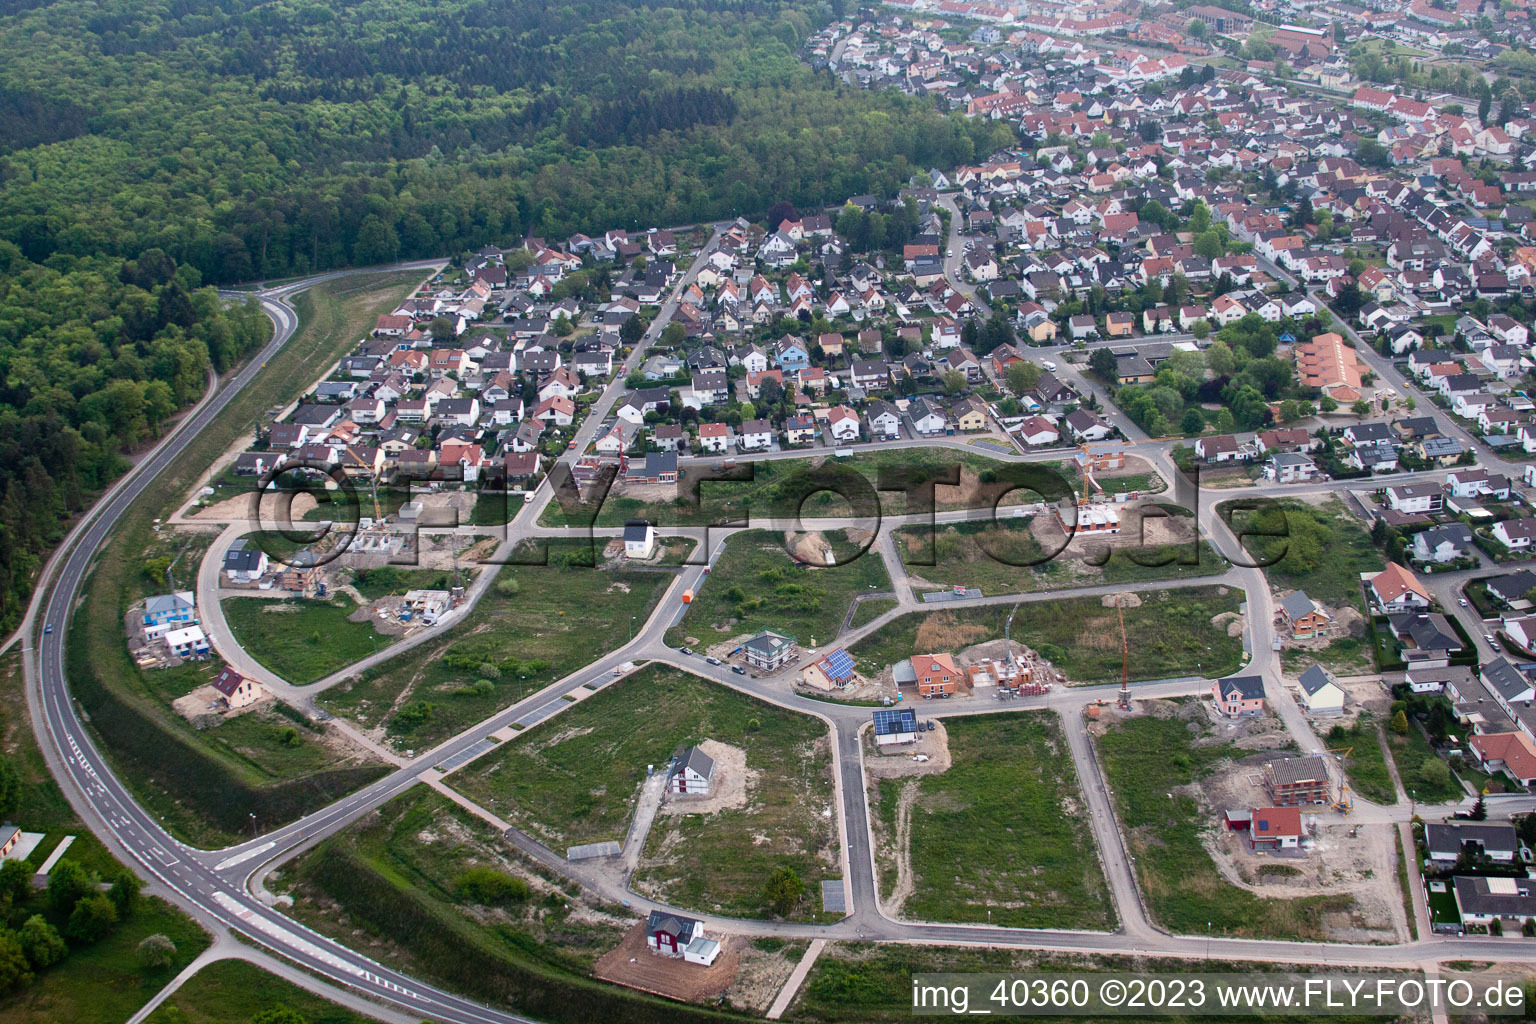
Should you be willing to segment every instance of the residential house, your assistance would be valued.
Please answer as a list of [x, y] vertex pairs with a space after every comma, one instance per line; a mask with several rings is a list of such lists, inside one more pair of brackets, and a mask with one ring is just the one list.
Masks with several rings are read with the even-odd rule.
[[1299, 677], [1301, 705], [1312, 715], [1336, 715], [1342, 713], [1345, 701], [1345, 692], [1334, 680], [1329, 672], [1320, 665], [1314, 664]]
[[1416, 561], [1444, 564], [1469, 556], [1475, 557], [1475, 550], [1471, 530], [1462, 523], [1451, 523], [1432, 527], [1414, 534], [1410, 549]]
[[625, 523], [623, 538], [625, 558], [644, 560], [651, 558], [656, 549], [657, 537], [653, 524], [643, 520], [630, 520]]
[[260, 684], [225, 665], [210, 684], [220, 694], [219, 701], [232, 710], [237, 710], [255, 703], [265, 694]]
[[765, 672], [774, 672], [798, 658], [798, 652], [794, 638], [765, 630], [755, 635], [743, 644], [745, 658], [751, 666]]
[[1495, 524], [1491, 531], [1494, 538], [1511, 550], [1519, 551], [1529, 549], [1536, 540], [1536, 519], [1523, 519], [1519, 520], [1506, 520]]
[[1326, 765], [1321, 756], [1308, 755], [1278, 759], [1265, 764], [1263, 774], [1264, 784], [1272, 800], [1279, 806], [1298, 806], [1304, 804], [1327, 804], [1329, 797], [1329, 779]]
[[955, 664], [951, 655], [944, 653], [932, 655], [914, 655], [910, 660], [915, 673], [918, 691], [926, 700], [937, 696], [947, 698], [955, 692], [963, 674]]
[[1440, 486], [1430, 483], [1389, 486], [1386, 490], [1387, 507], [1404, 514], [1430, 514], [1444, 511], [1444, 496]]
[[741, 422], [737, 439], [742, 451], [756, 451], [765, 450], [772, 446], [774, 438], [774, 431], [771, 423], [765, 419], [759, 418]]
[[1253, 716], [1263, 713], [1265, 698], [1262, 676], [1250, 675], [1215, 680], [1212, 685], [1213, 699], [1219, 712], [1228, 717]]
[[1332, 621], [1332, 617], [1325, 608], [1317, 604], [1303, 591], [1298, 590], [1291, 593], [1281, 600], [1281, 609], [1293, 638], [1300, 639], [1312, 638], [1325, 634]]
[[701, 423], [698, 429], [698, 438], [701, 451], [708, 453], [719, 453], [727, 451], [733, 442], [730, 428], [726, 423], [720, 422], [713, 423]]
[[1427, 590], [1408, 569], [1396, 563], [1388, 563], [1386, 569], [1370, 578], [1368, 586], [1374, 603], [1381, 612], [1387, 614], [1426, 609], [1431, 605], [1431, 598]]
[[673, 795], [706, 796], [710, 794], [715, 768], [715, 761], [697, 746], [690, 746], [675, 754], [669, 765], [666, 783], [666, 792]]

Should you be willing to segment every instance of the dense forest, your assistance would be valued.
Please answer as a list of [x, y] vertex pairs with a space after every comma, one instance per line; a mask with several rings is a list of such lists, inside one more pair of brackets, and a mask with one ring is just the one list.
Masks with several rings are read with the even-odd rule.
[[137, 259], [52, 257], [45, 266], [32, 263], [11, 243], [0, 241], [0, 632], [13, 628], [24, 610], [34, 574], [62, 533], [66, 518], [124, 469], [124, 451], [157, 435], [164, 420], [202, 395], [209, 367], [224, 369], [268, 338], [271, 324], [255, 304], [226, 308], [212, 287], [199, 287], [201, 275], [157, 250], [148, 250]]
[[763, 211], [780, 199], [808, 207], [864, 192], [888, 194], [917, 171], [971, 160], [1012, 139], [1006, 126], [945, 115], [917, 100], [850, 89], [796, 59], [799, 43], [838, 11], [818, 0], [478, 0], [322, 2], [307, 0], [0, 0], [0, 229], [0, 628], [17, 622], [36, 569], [62, 531], [61, 521], [123, 469], [123, 452], [157, 434], [162, 420], [198, 396], [208, 368], [225, 369], [266, 336], [266, 321], [253, 309], [222, 310], [209, 282], [231, 282], [443, 254], [525, 236], [665, 225]]
[[557, 239], [578, 230], [671, 225], [735, 214], [759, 214], [779, 199], [810, 207], [863, 192], [888, 193], [918, 170], [975, 160], [1011, 137], [1006, 126], [939, 113], [925, 101], [849, 88], [797, 59], [799, 42], [837, 12], [819, 0], [438, 0], [365, 0], [347, 4], [292, 0], [0, 0], [0, 37], [10, 58], [0, 68], [0, 231], [36, 263], [54, 254], [133, 256], [154, 246], [213, 281], [226, 282], [447, 253], [532, 233]]

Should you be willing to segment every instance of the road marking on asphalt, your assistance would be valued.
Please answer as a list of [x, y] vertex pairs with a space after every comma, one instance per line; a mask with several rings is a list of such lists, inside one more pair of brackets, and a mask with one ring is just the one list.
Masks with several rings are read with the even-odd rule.
[[151, 847], [150, 852], [154, 857], [167, 867], [177, 864], [179, 860], [158, 847]]
[[245, 862], [258, 855], [277, 846], [275, 841], [269, 841], [261, 845], [227, 858], [215, 865], [214, 870], [222, 871]]

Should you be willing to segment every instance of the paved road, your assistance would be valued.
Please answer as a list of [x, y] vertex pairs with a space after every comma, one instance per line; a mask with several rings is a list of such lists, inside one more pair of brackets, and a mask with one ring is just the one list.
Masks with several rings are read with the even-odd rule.
[[[684, 567], [633, 642], [454, 738], [373, 785], [297, 822], [225, 851], [196, 851], [175, 842], [118, 782], [84, 730], [67, 694], [63, 660], [68, 614], [95, 553], [126, 508], [215, 416], [292, 334], [297, 320], [284, 298], [332, 274], [263, 293], [261, 300], [277, 327], [269, 346], [102, 501], [61, 546], [58, 578], [50, 594], [39, 593], [24, 625], [25, 635], [35, 635], [40, 608], [55, 629], [26, 660], [28, 689], [34, 719], [52, 767], [83, 815], [107, 839], [202, 920], [231, 929], [327, 978], [398, 1005], [415, 1015], [451, 1022], [521, 1020], [420, 983], [298, 925], [249, 894], [246, 884], [254, 877], [259, 892], [261, 869], [304, 848], [421, 781], [420, 773], [587, 682], [605, 681], [627, 661], [646, 659], [671, 663], [779, 704], [815, 714], [831, 724], [852, 914], [834, 926], [786, 925], [767, 922], [718, 922], [738, 931], [848, 938], [864, 937], [924, 942], [964, 942], [1065, 950], [1206, 955], [1206, 939], [1164, 935], [1147, 921], [1108, 810], [1107, 791], [1088, 797], [1123, 925], [1113, 935], [896, 922], [882, 916], [877, 905], [858, 734], [869, 711], [814, 700], [788, 692], [781, 682], [734, 675], [668, 649], [662, 637], [680, 614], [673, 595], [703, 581], [704, 565]], [[1235, 959], [1407, 966], [1441, 958], [1523, 958], [1534, 955], [1498, 939], [1426, 940], [1397, 946], [1328, 945], [1219, 939], [1209, 945], [1210, 954]], [[1279, 682], [1276, 660], [1268, 648], [1268, 589], [1258, 570], [1232, 569], [1250, 597], [1250, 641], [1268, 690]], [[1067, 715], [1070, 737], [1082, 704], [1097, 695], [1091, 687], [1057, 691], [1037, 703]], [[1103, 786], [1082, 736], [1071, 743], [1087, 793]], [[507, 542], [531, 529], [551, 495], [547, 488], [516, 517]], [[1010, 710], [1031, 706], [1028, 702], [964, 708], [957, 702], [923, 711], [936, 716]], [[582, 429], [589, 441], [621, 390], [609, 387]], [[1137, 689], [1144, 697], [1202, 689], [1203, 681], [1177, 680]], [[1202, 514], [1217, 550], [1231, 558], [1237, 543], [1218, 521]], [[1293, 719], [1288, 694], [1271, 691], [1271, 699], [1295, 735], [1306, 735]], [[1150, 444], [1146, 451], [1160, 469], [1171, 473], [1165, 448]], [[1052, 595], [986, 597], [977, 603], [1052, 599]], [[492, 566], [475, 583], [481, 593], [496, 573]], [[902, 589], [899, 611], [914, 606], [911, 591]], [[1202, 511], [1225, 493], [1201, 495]], [[657, 334], [671, 311], [665, 308], [651, 330]], [[643, 344], [626, 361], [626, 370], [643, 355]], [[1289, 487], [1275, 493], [1298, 494], [1308, 489]], [[1122, 588], [1083, 588], [1081, 594]], [[1170, 585], [1205, 585], [1203, 579]]]

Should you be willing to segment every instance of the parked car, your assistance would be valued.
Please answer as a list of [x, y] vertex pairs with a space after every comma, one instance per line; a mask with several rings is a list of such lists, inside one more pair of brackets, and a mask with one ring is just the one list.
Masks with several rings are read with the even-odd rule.
[[746, 670], [740, 665], [734, 665], [730, 668], [732, 672], [741, 675], [746, 675]]
[[718, 666], [722, 664], [721, 660], [715, 657], [711, 656], [706, 658], [707, 663], [713, 665]]
[[694, 653], [693, 649], [687, 646], [680, 648], [680, 652], [686, 655], [693, 655]]

